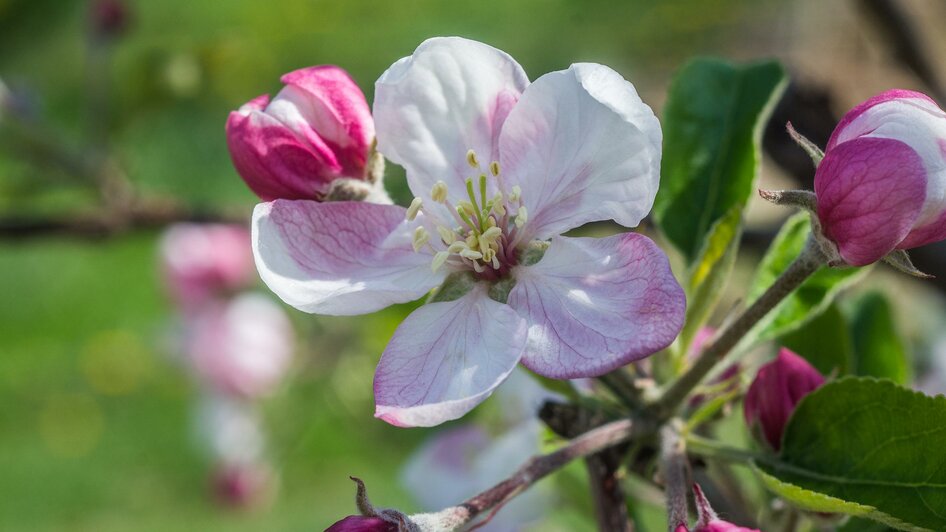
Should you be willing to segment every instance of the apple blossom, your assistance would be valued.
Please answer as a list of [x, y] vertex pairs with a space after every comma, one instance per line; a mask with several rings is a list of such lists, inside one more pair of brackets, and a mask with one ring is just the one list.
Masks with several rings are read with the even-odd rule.
[[228, 302], [211, 304], [192, 316], [187, 325], [188, 333], [184, 343], [190, 364], [201, 382], [208, 384], [220, 393], [249, 398], [265, 395], [277, 386], [287, 371], [292, 358], [294, 343], [294, 333], [288, 318], [281, 307], [260, 294], [248, 293], [239, 296]]
[[868, 100], [848, 112], [833, 132], [815, 176], [815, 191], [817, 198], [817, 214], [825, 236], [836, 245], [838, 253], [846, 264], [860, 266], [875, 262], [896, 249], [908, 249], [946, 239], [946, 115], [927, 95], [907, 90], [890, 90]]
[[746, 423], [775, 450], [780, 450], [783, 430], [796, 406], [804, 396], [821, 386], [824, 382], [824, 377], [803, 358], [783, 347], [775, 360], [762, 366], [749, 388], [745, 398], [744, 413]]
[[436, 38], [423, 42], [412, 55], [396, 62], [377, 81], [374, 108], [379, 152], [406, 169], [409, 187], [416, 197], [409, 208], [358, 202], [274, 201], [256, 206], [253, 218], [253, 240], [258, 270], [265, 283], [287, 303], [306, 312], [334, 315], [364, 314], [419, 298], [440, 286], [432, 301], [407, 316], [383, 353], [375, 377], [376, 417], [399, 426], [432, 426], [463, 415], [489, 396], [520, 362], [541, 375], [561, 379], [597, 376], [664, 349], [682, 328], [686, 300], [663, 252], [648, 238], [631, 232], [603, 238], [566, 237], [561, 234], [588, 222], [608, 219], [633, 228], [649, 213], [658, 187], [661, 135], [658, 120], [629, 83], [607, 66], [580, 63], [530, 82], [522, 69], [508, 54], [484, 44], [460, 38]]
[[[374, 129], [374, 125], [367, 102], [361, 90], [344, 70], [331, 64], [300, 69], [284, 75], [280, 80], [286, 85], [271, 102], [267, 94], [257, 97], [230, 114], [226, 125], [227, 141], [233, 164], [248, 186], [264, 201], [276, 199], [325, 199], [338, 181], [359, 184], [378, 181], [370, 166]], [[375, 196], [387, 197], [380, 190], [373, 190]], [[373, 187], [364, 186], [367, 194]]]
[[246, 287], [254, 280], [253, 263], [249, 231], [241, 226], [217, 224], [197, 224], [184, 223], [174, 225], [165, 232], [160, 242], [160, 253], [165, 282], [172, 296], [186, 310], [194, 310], [223, 295]]

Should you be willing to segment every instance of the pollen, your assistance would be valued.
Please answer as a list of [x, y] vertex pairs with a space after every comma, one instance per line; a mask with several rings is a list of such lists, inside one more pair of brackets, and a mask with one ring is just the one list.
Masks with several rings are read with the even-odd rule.
[[500, 174], [500, 165], [498, 161], [492, 161], [489, 166], [490, 172], [494, 177], [498, 177]]
[[480, 167], [478, 159], [474, 150], [472, 149], [467, 151], [466, 160], [469, 166], [475, 169], [477, 169]]

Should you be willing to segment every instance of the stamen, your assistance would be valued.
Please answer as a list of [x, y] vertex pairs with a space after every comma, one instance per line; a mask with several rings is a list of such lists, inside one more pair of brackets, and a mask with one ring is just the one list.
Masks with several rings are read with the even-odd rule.
[[460, 254], [461, 251], [468, 248], [467, 244], [463, 241], [457, 241], [449, 245], [447, 251], [452, 254]]
[[473, 260], [478, 260], [483, 258], [483, 254], [470, 248], [466, 248], [459, 252], [459, 256]]
[[450, 253], [446, 251], [441, 251], [436, 253], [432, 262], [431, 267], [433, 272], [437, 272], [443, 265], [449, 257]]
[[442, 204], [446, 202], [448, 189], [446, 183], [442, 181], [437, 181], [432, 188], [431, 192], [431, 196], [432, 200], [438, 203]]
[[527, 222], [528, 216], [527, 210], [525, 206], [520, 206], [517, 213], [515, 220], [515, 225], [521, 229], [525, 224]]
[[423, 226], [420, 226], [415, 229], [412, 243], [414, 251], [417, 252], [425, 245], [429, 242], [429, 234]]
[[467, 163], [473, 168], [478, 169], [480, 165], [474, 150], [470, 149], [467, 153]]
[[457, 237], [455, 232], [442, 226], [437, 226], [437, 229], [442, 241], [448, 246], [452, 244], [456, 241]]
[[500, 173], [500, 165], [498, 161], [492, 161], [489, 166], [490, 172], [493, 176], [498, 177]]
[[467, 224], [472, 230], [477, 227], [470, 218], [469, 214], [467, 214], [467, 206], [463, 204], [469, 202], [460, 202], [456, 209], [457, 214], [459, 215], [463, 222]]
[[521, 187], [518, 185], [514, 185], [511, 190], [510, 199], [511, 202], [518, 202], [521, 197]]
[[421, 198], [415, 197], [408, 208], [406, 216], [407, 220], [411, 221], [415, 220], [418, 213], [422, 208], [423, 204]]

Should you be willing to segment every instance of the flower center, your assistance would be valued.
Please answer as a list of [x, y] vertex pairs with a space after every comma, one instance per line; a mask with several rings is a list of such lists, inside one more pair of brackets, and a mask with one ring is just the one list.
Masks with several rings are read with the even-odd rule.
[[[517, 262], [517, 249], [520, 239], [520, 231], [526, 222], [528, 213], [521, 200], [521, 188], [517, 185], [507, 192], [498, 161], [492, 161], [488, 166], [488, 171], [483, 169], [474, 151], [469, 149], [466, 162], [478, 174], [465, 180], [466, 198], [453, 205], [448, 197], [464, 197], [451, 195], [446, 182], [438, 181], [432, 188], [430, 196], [433, 201], [444, 205], [452, 218], [445, 221], [435, 213], [424, 207], [422, 198], [415, 197], [407, 211], [407, 219], [414, 220], [419, 212], [423, 212], [434, 224], [439, 237], [431, 241], [431, 235], [423, 225], [416, 228], [413, 243], [415, 253], [426, 248], [434, 252], [432, 270], [436, 272], [447, 263], [472, 269], [480, 277], [487, 280], [497, 280], [504, 277]], [[491, 197], [488, 192], [490, 180], [495, 180], [494, 193]]]

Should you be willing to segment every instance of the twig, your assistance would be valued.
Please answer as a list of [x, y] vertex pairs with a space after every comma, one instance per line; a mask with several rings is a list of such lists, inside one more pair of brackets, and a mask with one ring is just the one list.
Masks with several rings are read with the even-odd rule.
[[511, 476], [485, 491], [465, 501], [460, 506], [468, 511], [467, 522], [498, 506], [506, 503], [541, 479], [564, 466], [575, 459], [589, 456], [626, 441], [636, 435], [648, 433], [651, 427], [648, 423], [624, 419], [605, 424], [572, 440], [562, 448], [550, 453], [534, 457], [524, 464]]
[[133, 231], [160, 228], [177, 222], [228, 223], [247, 223], [248, 217], [215, 212], [195, 210], [172, 204], [147, 204], [130, 208], [121, 212], [93, 215], [53, 218], [14, 215], [8, 216], [0, 216], [0, 240], [22, 241], [40, 237], [61, 236], [91, 239], [110, 237]]
[[675, 420], [673, 420], [661, 428], [660, 468], [666, 487], [666, 491], [668, 518], [668, 532], [674, 532], [679, 526], [688, 522], [687, 496], [689, 484], [685, 442], [680, 435], [680, 423]]
[[720, 331], [706, 348], [691, 368], [672, 383], [650, 406], [659, 420], [670, 418], [685, 400], [688, 395], [744, 336], [748, 331], [789, 294], [827, 262], [816, 240], [810, 237], [801, 253], [763, 294], [739, 316]]

